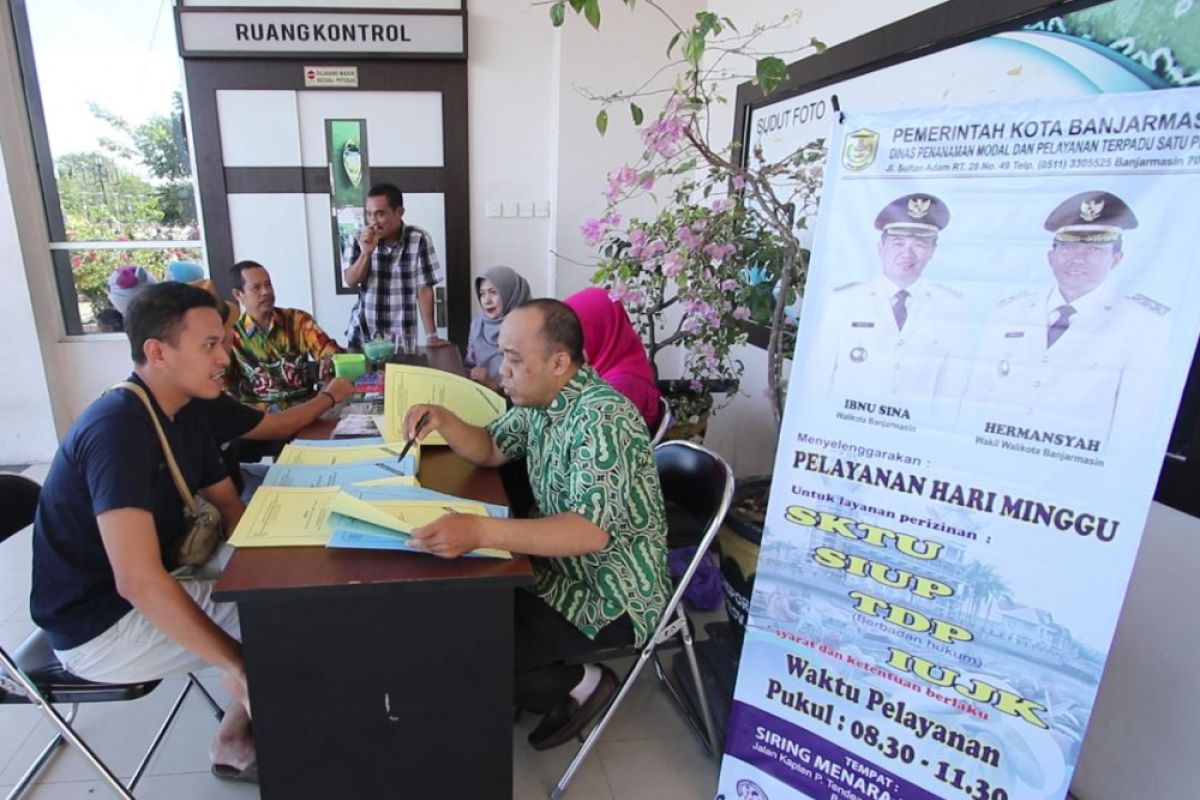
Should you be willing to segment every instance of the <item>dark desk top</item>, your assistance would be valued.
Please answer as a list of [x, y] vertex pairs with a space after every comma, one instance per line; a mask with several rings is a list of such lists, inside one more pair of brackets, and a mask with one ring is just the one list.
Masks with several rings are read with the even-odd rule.
[[[239, 548], [217, 581], [213, 596], [221, 602], [263, 598], [267, 592], [281, 599], [289, 592], [335, 592], [432, 588], [429, 583], [445, 583], [449, 587], [461, 581], [486, 582], [490, 585], [528, 585], [533, 581], [529, 560], [521, 555], [510, 560], [475, 558], [441, 559], [427, 554], [317, 547]], [[472, 466], [445, 447], [424, 447], [421, 452], [420, 481], [424, 487], [470, 499], [504, 505], [508, 503], [497, 470]], [[455, 347], [424, 348], [433, 367], [463, 375], [463, 365]], [[300, 438], [329, 438], [335, 423], [323, 419], [301, 432]]]

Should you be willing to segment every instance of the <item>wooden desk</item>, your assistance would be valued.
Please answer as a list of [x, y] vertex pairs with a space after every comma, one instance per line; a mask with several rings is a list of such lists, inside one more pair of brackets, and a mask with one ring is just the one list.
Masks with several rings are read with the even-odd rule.
[[[512, 790], [512, 589], [533, 583], [529, 560], [442, 559], [420, 554], [306, 547], [238, 549], [216, 585], [214, 599], [238, 603], [258, 754], [263, 799], [439, 797], [509, 800]], [[496, 470], [474, 468], [444, 448], [426, 448], [421, 455], [422, 486], [486, 502], [507, 503]], [[454, 348], [430, 349], [431, 364], [453, 366], [463, 369]], [[304, 433], [307, 438], [328, 437], [334, 423], [323, 421]]]

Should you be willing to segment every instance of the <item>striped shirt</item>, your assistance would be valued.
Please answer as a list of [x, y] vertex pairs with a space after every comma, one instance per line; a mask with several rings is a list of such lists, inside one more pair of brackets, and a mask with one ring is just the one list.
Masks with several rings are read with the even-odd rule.
[[[352, 312], [346, 333], [347, 348], [360, 350], [363, 343], [381, 334], [387, 337], [400, 334], [416, 335], [417, 329], [417, 296], [420, 288], [434, 286], [444, 280], [432, 239], [426, 231], [416, 226], [404, 225], [396, 244], [390, 245], [380, 242], [372, 253], [366, 279], [358, 286], [358, 299]], [[357, 236], [350, 236], [342, 255], [343, 271], [350, 268], [362, 252]]]

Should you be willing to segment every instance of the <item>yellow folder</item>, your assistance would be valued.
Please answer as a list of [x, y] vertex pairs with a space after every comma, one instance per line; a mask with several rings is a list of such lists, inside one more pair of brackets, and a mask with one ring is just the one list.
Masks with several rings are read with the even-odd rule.
[[[406, 412], [416, 404], [434, 404], [444, 406], [466, 422], [478, 426], [486, 425], [503, 414], [506, 409], [505, 399], [487, 387], [463, 377], [431, 368], [387, 363], [385, 371], [385, 427], [382, 435], [389, 441], [403, 441], [406, 437], [403, 425]], [[444, 437], [435, 432], [424, 440], [425, 444], [446, 444]]]

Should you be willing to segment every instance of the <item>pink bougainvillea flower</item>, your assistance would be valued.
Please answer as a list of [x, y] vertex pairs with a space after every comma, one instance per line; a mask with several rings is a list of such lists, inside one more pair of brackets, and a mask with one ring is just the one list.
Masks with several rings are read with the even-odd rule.
[[684, 225], [677, 228], [676, 233], [676, 237], [683, 246], [693, 250], [697, 248], [703, 242], [700, 238], [694, 234], [690, 227]]
[[737, 251], [737, 246], [732, 243], [725, 243], [721, 244], [711, 243], [703, 248], [704, 253], [716, 262], [720, 263], [730, 255]]
[[666, 252], [667, 248], [665, 241], [661, 238], [655, 238], [645, 246], [643, 254], [643, 259], [649, 259], [654, 258]]
[[751, 313], [748, 307], [744, 306], [740, 306], [734, 310], [732, 315], [735, 319], [742, 320], [747, 320], [751, 318]]
[[629, 258], [640, 261], [643, 257], [644, 248], [646, 241], [646, 234], [644, 230], [640, 228], [631, 228], [628, 235], [630, 247], [628, 251]]
[[681, 255], [677, 251], [673, 251], [666, 254], [662, 260], [662, 266], [664, 275], [671, 277], [677, 276], [684, 269], [684, 261]]
[[587, 220], [581, 225], [580, 230], [589, 246], [594, 246], [600, 243], [604, 235], [604, 223], [602, 219], [591, 218]]

